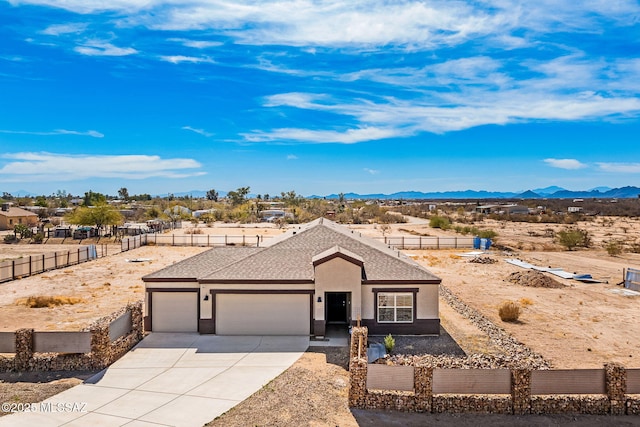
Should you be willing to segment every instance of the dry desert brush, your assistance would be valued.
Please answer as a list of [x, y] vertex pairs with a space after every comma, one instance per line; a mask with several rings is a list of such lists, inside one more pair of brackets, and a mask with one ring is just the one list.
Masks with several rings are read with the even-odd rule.
[[507, 322], [514, 322], [518, 321], [520, 314], [520, 306], [517, 302], [511, 301], [505, 301], [499, 305], [499, 315], [502, 321]]

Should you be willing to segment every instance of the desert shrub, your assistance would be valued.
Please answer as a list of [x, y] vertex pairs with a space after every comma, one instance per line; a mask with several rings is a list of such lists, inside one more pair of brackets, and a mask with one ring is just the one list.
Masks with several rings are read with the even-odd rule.
[[503, 322], [514, 322], [519, 319], [520, 311], [520, 307], [517, 302], [511, 301], [504, 301], [499, 307], [499, 316]]
[[19, 305], [24, 305], [30, 308], [45, 308], [63, 305], [72, 305], [84, 302], [82, 298], [77, 297], [59, 296], [32, 296], [25, 299], [18, 300], [16, 304]]
[[16, 236], [12, 234], [8, 234], [4, 236], [4, 243], [13, 243], [18, 241], [17, 236]]
[[384, 345], [387, 353], [391, 353], [393, 350], [395, 346], [395, 340], [390, 333], [384, 338]]
[[34, 235], [32, 239], [33, 243], [37, 243], [38, 244], [43, 242], [44, 240], [44, 234], [42, 233], [38, 233]]
[[617, 256], [623, 253], [623, 246], [621, 242], [616, 240], [610, 240], [604, 244], [605, 249], [610, 256]]
[[529, 305], [533, 305], [533, 301], [531, 299], [524, 297], [519, 300], [520, 304], [524, 307]]
[[497, 237], [498, 233], [493, 230], [489, 229], [485, 230], [479, 230], [475, 233], [474, 234], [481, 238], [487, 238], [492, 239], [496, 237]]
[[449, 229], [451, 226], [449, 219], [445, 217], [439, 216], [434, 216], [430, 218], [429, 226], [433, 228], [439, 228], [445, 230]]
[[573, 250], [577, 247], [583, 247], [588, 248], [591, 244], [591, 239], [589, 235], [588, 231], [580, 229], [574, 228], [569, 228], [564, 230], [563, 230], [556, 233], [556, 238], [559, 244], [563, 246], [568, 250]]

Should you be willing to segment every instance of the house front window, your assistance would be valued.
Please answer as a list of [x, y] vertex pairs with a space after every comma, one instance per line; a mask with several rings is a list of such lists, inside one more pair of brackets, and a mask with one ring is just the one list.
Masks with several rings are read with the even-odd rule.
[[401, 293], [379, 292], [377, 295], [377, 299], [378, 323], [409, 323], [413, 322], [414, 299], [414, 293]]

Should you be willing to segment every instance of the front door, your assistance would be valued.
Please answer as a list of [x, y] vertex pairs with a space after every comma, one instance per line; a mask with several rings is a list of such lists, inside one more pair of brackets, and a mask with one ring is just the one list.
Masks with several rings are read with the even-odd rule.
[[350, 321], [350, 293], [344, 292], [327, 292], [325, 296], [326, 304], [325, 303], [326, 310], [325, 317], [327, 324], [348, 324]]

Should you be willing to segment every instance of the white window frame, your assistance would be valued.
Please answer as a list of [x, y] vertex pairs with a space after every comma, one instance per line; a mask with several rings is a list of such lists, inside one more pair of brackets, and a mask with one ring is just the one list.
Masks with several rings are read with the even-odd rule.
[[[377, 295], [376, 305], [377, 317], [377, 323], [413, 323], [414, 315], [415, 295], [411, 292], [378, 292]], [[398, 318], [397, 314], [399, 308], [405, 309], [409, 308], [411, 311], [411, 320], [397, 320]], [[381, 307], [383, 309], [393, 309], [394, 316], [394, 320], [381, 320], [380, 311]], [[411, 302], [410, 306], [398, 306], [397, 301], [398, 295], [404, 297], [408, 296], [411, 298]], [[389, 297], [393, 297], [393, 305], [381, 306], [380, 303], [380, 299], [382, 296]]]

